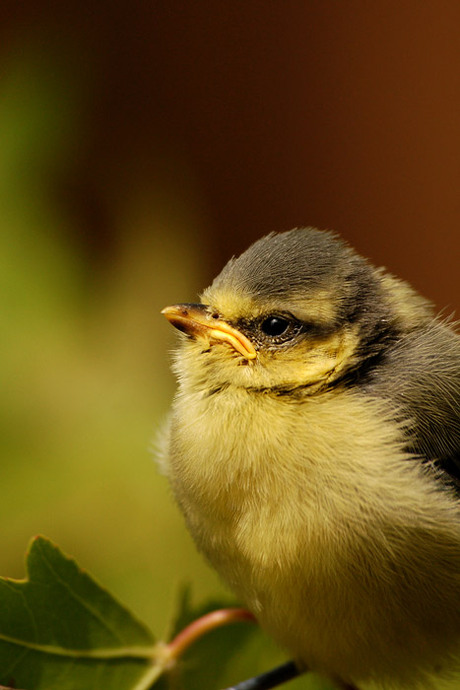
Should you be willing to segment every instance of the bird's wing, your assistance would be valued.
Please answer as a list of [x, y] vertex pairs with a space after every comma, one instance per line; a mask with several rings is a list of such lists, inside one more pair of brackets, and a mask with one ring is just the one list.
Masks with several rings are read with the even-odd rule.
[[460, 493], [460, 337], [449, 323], [435, 320], [429, 326], [402, 337], [387, 353], [381, 366], [377, 368], [368, 385], [368, 389], [371, 394], [385, 397], [393, 403], [409, 426], [409, 448], [418, 455], [434, 462], [440, 468], [446, 479], [453, 483]]

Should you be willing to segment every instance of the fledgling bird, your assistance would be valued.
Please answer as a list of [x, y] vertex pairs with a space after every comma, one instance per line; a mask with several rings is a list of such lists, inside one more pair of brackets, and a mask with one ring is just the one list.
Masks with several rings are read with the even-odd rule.
[[341, 683], [363, 688], [427, 688], [460, 666], [460, 341], [453, 324], [434, 315], [432, 305], [405, 283], [369, 263], [333, 233], [305, 228], [264, 236], [239, 257], [231, 259], [196, 304], [178, 304], [162, 310], [167, 319], [183, 333], [174, 365], [179, 387], [172, 409], [165, 465], [176, 498], [198, 548], [268, 632], [292, 655], [296, 662]]

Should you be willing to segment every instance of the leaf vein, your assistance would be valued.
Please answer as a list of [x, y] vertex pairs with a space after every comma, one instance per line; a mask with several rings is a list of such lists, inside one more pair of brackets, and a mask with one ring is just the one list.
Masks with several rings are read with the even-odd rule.
[[54, 645], [43, 644], [19, 639], [0, 633], [0, 640], [30, 650], [42, 653], [74, 659], [86, 659], [105, 660], [125, 658], [151, 660], [155, 657], [156, 645], [148, 647], [139, 646], [111, 648], [105, 648], [101, 647], [96, 649], [87, 648], [83, 649], [79, 649], [65, 648]]

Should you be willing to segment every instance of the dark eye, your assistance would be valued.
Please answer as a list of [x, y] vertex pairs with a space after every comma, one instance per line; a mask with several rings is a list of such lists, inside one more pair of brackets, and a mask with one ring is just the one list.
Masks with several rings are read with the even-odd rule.
[[289, 327], [290, 323], [288, 320], [281, 317], [275, 316], [268, 316], [261, 324], [261, 329], [266, 335], [274, 337], [282, 335], [286, 332]]

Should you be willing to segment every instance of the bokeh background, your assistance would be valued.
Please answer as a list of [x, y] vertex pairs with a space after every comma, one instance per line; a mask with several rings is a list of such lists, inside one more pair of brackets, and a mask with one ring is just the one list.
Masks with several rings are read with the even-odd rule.
[[167, 364], [175, 334], [158, 313], [168, 303], [193, 300], [229, 258], [264, 233], [308, 224], [337, 230], [366, 256], [404, 277], [449, 313], [459, 307], [460, 147], [460, 3], [444, 1], [309, 1], [181, 2], [174, 0], [3, 2], [0, 8], [0, 144], [1, 424], [0, 574], [22, 577], [24, 552], [30, 536], [42, 532], [78, 559], [160, 634], [168, 622], [178, 581], [192, 580], [197, 598], [224, 591], [195, 551], [168, 490], [153, 461], [150, 446], [166, 415], [175, 386]]

